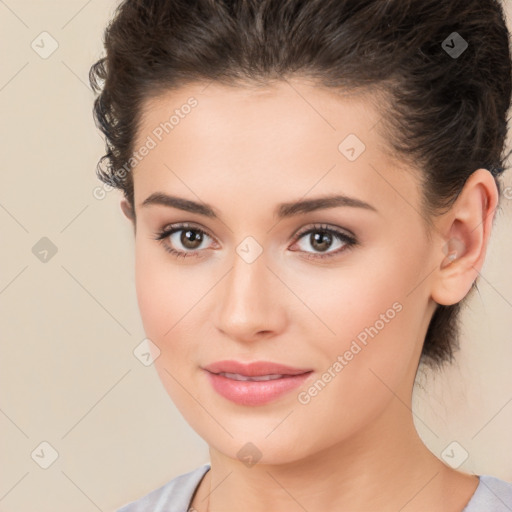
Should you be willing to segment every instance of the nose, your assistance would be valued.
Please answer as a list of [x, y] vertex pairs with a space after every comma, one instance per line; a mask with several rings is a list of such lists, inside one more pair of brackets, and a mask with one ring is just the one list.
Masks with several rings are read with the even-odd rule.
[[281, 284], [272, 271], [267, 268], [267, 262], [263, 252], [252, 264], [247, 262], [235, 253], [233, 260], [233, 266], [223, 281], [217, 288], [215, 299], [217, 303], [215, 322], [217, 328], [225, 335], [235, 340], [248, 342], [276, 335], [283, 330], [286, 322], [286, 311], [282, 295], [282, 290], [278, 289]]

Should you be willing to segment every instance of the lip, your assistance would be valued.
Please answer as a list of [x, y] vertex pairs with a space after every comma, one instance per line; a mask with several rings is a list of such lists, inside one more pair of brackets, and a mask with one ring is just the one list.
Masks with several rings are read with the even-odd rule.
[[281, 364], [268, 361], [256, 361], [248, 363], [243, 363], [232, 360], [224, 360], [215, 362], [204, 367], [203, 369], [215, 374], [223, 372], [228, 373], [235, 373], [249, 377], [276, 374], [283, 375], [290, 375], [290, 376], [303, 374], [313, 370], [309, 368], [304, 369], [296, 368]]
[[[251, 406], [262, 405], [276, 400], [283, 395], [303, 384], [310, 376], [314, 370], [294, 368], [286, 365], [265, 361], [259, 361], [248, 363], [242, 363], [235, 361], [220, 361], [202, 368], [206, 373], [210, 383], [215, 391], [225, 398], [239, 405]], [[263, 381], [242, 381], [229, 378], [218, 373], [234, 373], [248, 377], [255, 377], [265, 375], [283, 375], [279, 378]]]

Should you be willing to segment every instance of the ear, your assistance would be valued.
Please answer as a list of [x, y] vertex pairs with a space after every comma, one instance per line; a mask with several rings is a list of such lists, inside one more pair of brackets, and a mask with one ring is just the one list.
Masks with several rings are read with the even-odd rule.
[[433, 277], [431, 294], [434, 301], [442, 305], [452, 305], [462, 300], [470, 290], [483, 265], [499, 196], [496, 184], [492, 175], [488, 170], [482, 168], [473, 172], [467, 180], [457, 199], [448, 212], [442, 216], [442, 221], [436, 225], [442, 237], [442, 248], [436, 261], [438, 265]]
[[130, 220], [131, 220], [135, 227], [135, 215], [133, 210], [130, 204], [126, 198], [124, 198], [123, 200], [122, 198], [120, 205], [123, 212], [126, 217]]

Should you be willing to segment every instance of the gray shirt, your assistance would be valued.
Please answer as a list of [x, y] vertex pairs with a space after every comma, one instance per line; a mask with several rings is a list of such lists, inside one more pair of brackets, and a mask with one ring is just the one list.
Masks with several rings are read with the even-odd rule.
[[[210, 468], [210, 464], [206, 463], [190, 472], [180, 475], [135, 501], [128, 503], [116, 512], [189, 512], [193, 495], [201, 480]], [[489, 475], [479, 475], [479, 483], [472, 497], [466, 506], [461, 512], [512, 512], [512, 483], [500, 479]]]

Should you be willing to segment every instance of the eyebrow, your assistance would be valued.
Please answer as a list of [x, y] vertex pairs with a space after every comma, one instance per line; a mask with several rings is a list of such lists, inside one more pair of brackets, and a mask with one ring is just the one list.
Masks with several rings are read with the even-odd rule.
[[[362, 200], [344, 195], [331, 195], [308, 199], [304, 199], [280, 204], [276, 207], [275, 214], [281, 219], [322, 209], [341, 207], [350, 207], [366, 209], [377, 212], [376, 208]], [[216, 209], [209, 205], [170, 195], [159, 192], [155, 192], [149, 196], [141, 203], [140, 207], [147, 207], [151, 205], [160, 205], [174, 208], [216, 219], [220, 217]]]

